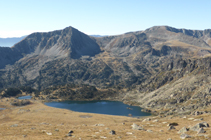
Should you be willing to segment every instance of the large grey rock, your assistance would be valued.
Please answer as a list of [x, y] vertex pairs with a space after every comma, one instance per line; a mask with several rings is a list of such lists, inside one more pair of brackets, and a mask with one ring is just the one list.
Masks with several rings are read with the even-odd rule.
[[70, 133], [66, 134], [66, 136], [73, 136], [71, 135], [73, 134]]
[[184, 127], [177, 132], [180, 134], [182, 134], [188, 131], [189, 130], [185, 127]]
[[170, 126], [169, 126], [168, 130], [170, 130], [177, 129], [172, 125]]
[[204, 127], [200, 128], [199, 129], [197, 132], [197, 134], [203, 133], [207, 133], [206, 132], [203, 128]]
[[209, 127], [209, 124], [206, 122], [202, 122], [199, 124], [203, 127]]
[[194, 111], [193, 113], [192, 111], [192, 115], [198, 116], [199, 115], [208, 113], [205, 111]]
[[150, 121], [151, 119], [152, 118], [147, 118], [142, 121], [143, 122]]
[[181, 134], [180, 137], [182, 139], [191, 138], [191, 136], [186, 134]]
[[206, 122], [200, 122], [202, 123], [198, 123], [194, 126], [190, 128], [190, 130], [195, 131], [199, 131], [199, 129], [205, 127], [209, 127], [209, 124]]
[[142, 127], [137, 125], [138, 124], [132, 123], [134, 124], [130, 126], [132, 126], [132, 129], [137, 130], [146, 130]]

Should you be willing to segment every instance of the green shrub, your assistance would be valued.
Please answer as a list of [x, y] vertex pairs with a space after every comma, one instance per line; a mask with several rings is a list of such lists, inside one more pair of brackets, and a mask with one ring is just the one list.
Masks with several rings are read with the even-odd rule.
[[11, 104], [15, 106], [23, 106], [31, 104], [31, 101], [29, 100], [14, 100]]
[[21, 94], [21, 90], [17, 88], [9, 88], [4, 90], [5, 92], [4, 96], [3, 94], [2, 96], [4, 97], [17, 96], [19, 94]]

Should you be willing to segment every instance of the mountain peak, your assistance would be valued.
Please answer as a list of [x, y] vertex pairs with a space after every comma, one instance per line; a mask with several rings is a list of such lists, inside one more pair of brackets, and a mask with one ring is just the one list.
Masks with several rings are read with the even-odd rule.
[[25, 38], [25, 39], [13, 46], [13, 49], [17, 49], [16, 50], [25, 54], [37, 55], [54, 56], [59, 56], [63, 57], [65, 56], [69, 56], [72, 58], [78, 58], [82, 56], [83, 55], [87, 55], [92, 56], [100, 52], [100, 49], [98, 45], [87, 35], [70, 26], [62, 30], [56, 30], [51, 32], [47, 32], [41, 33], [39, 32], [31, 34]]

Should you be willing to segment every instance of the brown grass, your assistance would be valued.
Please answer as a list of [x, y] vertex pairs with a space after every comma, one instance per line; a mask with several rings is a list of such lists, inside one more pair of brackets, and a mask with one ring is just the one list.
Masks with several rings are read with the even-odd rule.
[[[16, 139], [14, 140], [25, 139], [35, 140], [42, 139], [48, 140], [65, 139], [63, 140], [69, 139], [78, 140], [80, 137], [82, 140], [103, 139], [101, 136], [105, 136], [107, 140], [119, 139], [124, 140], [132, 140], [136, 139], [145, 140], [166, 140], [171, 137], [174, 140], [180, 139], [180, 135], [176, 133], [180, 129], [185, 126], [195, 125], [197, 122], [192, 121], [188, 121], [187, 119], [176, 117], [171, 118], [167, 117], [166, 118], [150, 117], [153, 119], [150, 121], [142, 122], [143, 118], [135, 118], [119, 116], [105, 115], [86, 113], [79, 113], [64, 109], [59, 109], [46, 106], [39, 101], [33, 101], [33, 104], [21, 107], [17, 107], [11, 106], [8, 100], [11, 99], [1, 99], [0, 104], [1, 107], [7, 107], [7, 109], [0, 111], [0, 139]], [[132, 130], [130, 126], [134, 123], [139, 125], [143, 125], [144, 129], [149, 129], [153, 131], [152, 133], [146, 131], [138, 130]], [[168, 123], [172, 123], [175, 122], [180, 125], [176, 126], [176, 130], [169, 131], [167, 125]], [[210, 115], [202, 115], [194, 118], [204, 118], [203, 122], [205, 121], [211, 124]], [[70, 129], [74, 131], [71, 137], [66, 136]], [[112, 130], [116, 130], [116, 135], [111, 135], [108, 133]], [[210, 128], [208, 128], [206, 134], [211, 134]], [[103, 124], [106, 126], [95, 126], [95, 124]], [[18, 127], [10, 127], [14, 124], [18, 124]], [[160, 120], [157, 123], [152, 121], [156, 119]], [[46, 132], [52, 133], [52, 136], [47, 135]], [[203, 137], [194, 137], [198, 139], [203, 139]], [[127, 132], [131, 132], [134, 134], [127, 134]], [[196, 132], [188, 132], [194, 134], [195, 136]], [[163, 124], [162, 122], [167, 122], [167, 124]], [[54, 130], [59, 129], [59, 132]], [[160, 132], [161, 129], [164, 132]], [[25, 138], [24, 135], [28, 135]], [[24, 111], [25, 110], [31, 110], [29, 111]], [[88, 116], [90, 117], [83, 117]]]

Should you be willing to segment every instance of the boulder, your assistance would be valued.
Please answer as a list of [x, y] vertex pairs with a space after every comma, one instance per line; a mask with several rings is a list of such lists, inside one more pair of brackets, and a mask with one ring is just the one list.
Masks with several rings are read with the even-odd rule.
[[117, 133], [113, 130], [112, 129], [109, 133], [109, 134], [114, 135]]
[[52, 135], [52, 133], [48, 132], [45, 133], [48, 135]]
[[202, 123], [198, 123], [194, 126], [190, 128], [190, 130], [195, 131], [199, 131], [199, 129], [205, 127], [209, 127], [209, 124], [206, 122], [200, 122]]
[[203, 127], [209, 127], [209, 124], [207, 122], [204, 122], [200, 123]]
[[188, 120], [191, 120], [189, 121], [196, 119], [194, 118], [188, 118]]
[[147, 118], [142, 121], [144, 122], [152, 120], [149, 118]]
[[180, 137], [182, 139], [191, 138], [191, 136], [186, 134], [181, 134]]
[[73, 136], [71, 135], [73, 134], [69, 133], [65, 136]]
[[200, 128], [197, 132], [197, 134], [203, 133], [207, 133], [206, 132], [203, 128], [204, 127]]
[[176, 128], [172, 125], [171, 125], [168, 130], [171, 130]]
[[73, 130], [70, 130], [66, 136], [72, 136]]
[[184, 127], [177, 132], [180, 134], [182, 134], [188, 131], [188, 130], [190, 130], [185, 127]]
[[73, 133], [73, 130], [71, 130], [67, 133]]
[[196, 111], [192, 114], [196, 116], [201, 114], [201, 112], [197, 111]]
[[205, 114], [208, 112], [206, 111], [200, 111], [202, 112], [198, 111], [194, 111], [196, 112], [192, 112], [192, 115], [199, 116], [197, 115]]
[[142, 127], [137, 125], [138, 124], [132, 123], [134, 124], [130, 126], [132, 126], [132, 129], [137, 130], [146, 130]]

